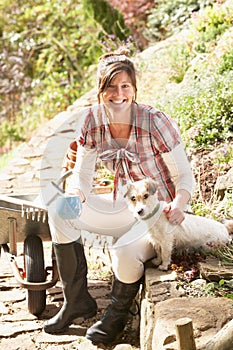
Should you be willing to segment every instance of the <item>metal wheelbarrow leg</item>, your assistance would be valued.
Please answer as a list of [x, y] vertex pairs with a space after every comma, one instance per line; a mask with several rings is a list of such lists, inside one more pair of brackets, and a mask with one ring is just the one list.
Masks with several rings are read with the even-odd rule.
[[[2, 244], [3, 249], [9, 262], [12, 269], [13, 274], [16, 280], [20, 286], [26, 289], [27, 301], [27, 305], [29, 312], [36, 316], [40, 315], [44, 310], [46, 306], [46, 289], [53, 287], [56, 283], [59, 277], [55, 258], [56, 257], [52, 256], [52, 266], [45, 269], [44, 264], [44, 253], [43, 248], [42, 241], [40, 237], [35, 235], [28, 235], [24, 242], [24, 269], [18, 267], [15, 255], [10, 253], [9, 245], [5, 244]], [[51, 280], [45, 281], [49, 271], [52, 271], [52, 275]]]

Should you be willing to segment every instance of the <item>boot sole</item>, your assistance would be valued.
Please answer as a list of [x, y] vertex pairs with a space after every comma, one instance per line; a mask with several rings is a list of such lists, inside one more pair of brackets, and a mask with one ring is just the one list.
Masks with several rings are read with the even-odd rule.
[[[72, 318], [72, 320], [67, 323], [63, 328], [59, 329], [49, 330], [48, 328], [46, 331], [46, 324], [44, 327], [44, 331], [47, 333], [52, 334], [56, 334], [63, 333], [63, 332], [68, 330], [69, 326], [72, 324], [75, 319], [82, 318], [85, 320], [89, 319], [95, 316], [96, 316], [97, 312], [97, 308], [96, 310], [89, 313], [90, 314], [80, 315], [76, 316]], [[49, 325], [48, 327], [50, 327]]]
[[103, 345], [105, 346], [110, 345], [115, 345], [113, 344], [118, 343], [118, 340], [121, 339], [124, 333], [124, 330], [120, 331], [113, 339], [109, 339], [105, 341], [103, 339], [101, 340], [95, 339], [97, 340], [92, 339], [92, 337], [87, 335], [85, 337], [93, 343], [93, 345], [100, 345], [98, 346]]

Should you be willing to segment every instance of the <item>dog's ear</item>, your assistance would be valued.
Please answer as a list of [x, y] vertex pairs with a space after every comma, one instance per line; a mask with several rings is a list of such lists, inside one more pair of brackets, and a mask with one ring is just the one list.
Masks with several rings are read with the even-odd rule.
[[128, 182], [127, 183], [127, 184], [121, 187], [121, 192], [124, 198], [126, 198], [128, 195], [133, 183], [130, 181]]
[[151, 195], [154, 195], [157, 191], [158, 189], [158, 185], [157, 185], [156, 181], [151, 178], [148, 178], [148, 190]]

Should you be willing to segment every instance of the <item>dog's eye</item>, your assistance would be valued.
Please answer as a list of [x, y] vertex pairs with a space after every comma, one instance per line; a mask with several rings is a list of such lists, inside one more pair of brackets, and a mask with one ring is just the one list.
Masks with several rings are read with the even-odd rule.
[[137, 197], [133, 196], [130, 198], [133, 203], [136, 199], [136, 198]]
[[145, 194], [144, 197], [144, 199], [147, 199], [149, 196], [149, 194]]

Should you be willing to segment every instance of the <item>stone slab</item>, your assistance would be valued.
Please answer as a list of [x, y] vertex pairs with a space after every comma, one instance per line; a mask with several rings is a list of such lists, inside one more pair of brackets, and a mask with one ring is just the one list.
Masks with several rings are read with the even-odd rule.
[[21, 321], [17, 322], [1, 322], [0, 325], [0, 337], [12, 336], [18, 334], [19, 334], [25, 331], [31, 331], [39, 329], [41, 329], [41, 325], [38, 322], [34, 321]]
[[25, 299], [25, 293], [22, 291], [15, 289], [14, 290], [6, 291], [0, 291], [0, 301], [2, 302], [21, 301]]

